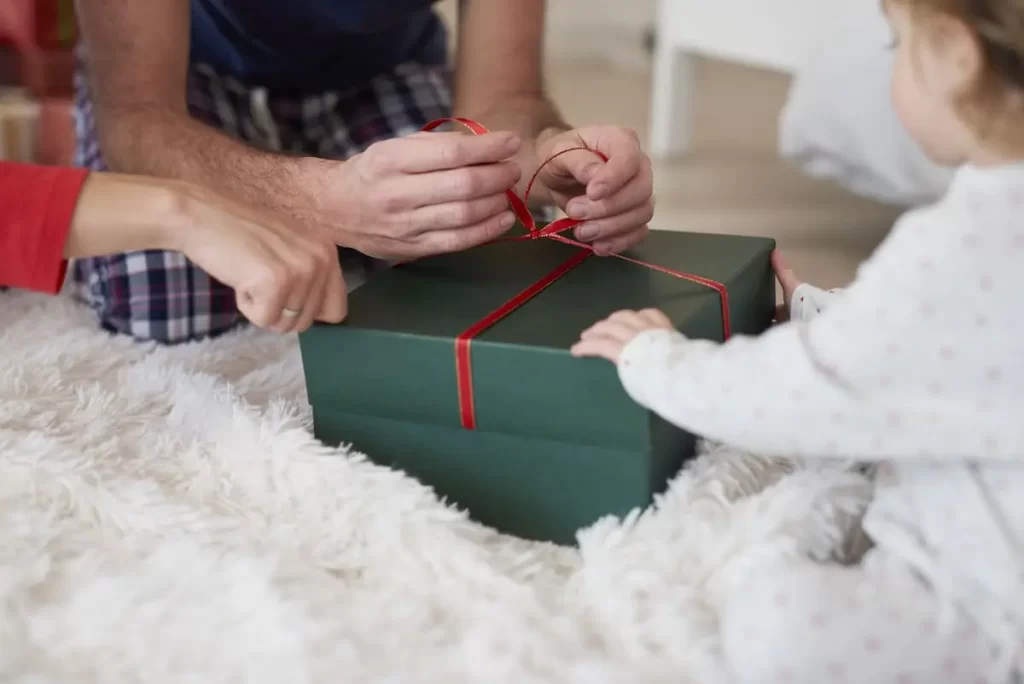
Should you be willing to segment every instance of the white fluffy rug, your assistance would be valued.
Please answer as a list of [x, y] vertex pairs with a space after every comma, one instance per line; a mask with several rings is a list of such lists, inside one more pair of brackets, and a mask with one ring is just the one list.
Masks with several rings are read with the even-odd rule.
[[534, 544], [494, 534], [439, 503], [430, 491], [400, 474], [374, 466], [358, 455], [322, 447], [311, 437], [296, 340], [246, 331], [210, 343], [166, 349], [114, 339], [95, 330], [87, 313], [65, 300], [9, 292], [0, 296], [0, 681], [42, 684], [51, 682], [284, 683], [327, 682], [476, 683], [725, 682], [718, 655], [717, 614], [724, 600], [742, 591], [747, 577], [796, 554], [827, 557], [869, 495], [864, 480], [836, 465], [809, 469], [715, 449], [679, 477], [655, 509], [625, 521], [608, 519], [581, 533], [579, 550]]

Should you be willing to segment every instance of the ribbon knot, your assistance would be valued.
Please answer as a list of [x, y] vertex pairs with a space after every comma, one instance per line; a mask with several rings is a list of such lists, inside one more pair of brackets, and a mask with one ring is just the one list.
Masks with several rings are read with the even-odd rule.
[[[527, 231], [526, 235], [514, 237], [513, 240], [532, 240], [546, 237], [559, 239], [561, 234], [581, 225], [585, 221], [568, 218], [556, 219], [542, 228], [538, 227], [535, 220], [528, 207], [528, 200], [536, 180], [543, 168], [562, 155], [578, 151], [587, 151], [599, 157], [602, 161], [607, 162], [607, 156], [599, 151], [583, 145], [563, 150], [553, 155], [540, 164], [529, 180], [521, 198], [512, 188], [505, 192], [512, 212]], [[472, 119], [457, 117], [449, 117], [431, 121], [422, 128], [423, 132], [429, 132], [447, 123], [457, 123], [465, 127], [475, 135], [481, 135], [489, 132], [487, 128]], [[580, 247], [591, 249], [587, 244], [572, 242]]]
[[[607, 157], [600, 151], [582, 145], [557, 152], [540, 164], [528, 183], [521, 198], [512, 188], [505, 192], [511, 210], [527, 231], [525, 235], [501, 238], [495, 242], [551, 239], [581, 248], [571, 258], [457, 336], [455, 340], [456, 374], [461, 422], [464, 429], [476, 429], [476, 418], [472, 384], [471, 349], [472, 340], [502, 320], [594, 254], [592, 246], [562, 235], [586, 221], [569, 218], [558, 218], [540, 229], [529, 210], [527, 201], [533, 186], [541, 170], [559, 156], [576, 151], [587, 151], [607, 162]], [[718, 292], [721, 302], [723, 339], [731, 337], [731, 321], [727, 288], [722, 283], [696, 275], [677, 271], [617, 254], [611, 256], [677, 278], [700, 284]], [[447, 123], [459, 123], [476, 135], [489, 132], [482, 124], [467, 118], [450, 117], [430, 121], [422, 130], [431, 131]]]

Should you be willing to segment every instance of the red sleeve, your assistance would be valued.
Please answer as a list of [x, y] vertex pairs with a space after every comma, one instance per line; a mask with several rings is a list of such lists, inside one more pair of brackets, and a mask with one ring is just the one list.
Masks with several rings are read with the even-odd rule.
[[54, 294], [62, 287], [67, 265], [63, 253], [81, 188], [88, 174], [87, 170], [22, 164], [0, 161], [0, 285], [33, 290]]

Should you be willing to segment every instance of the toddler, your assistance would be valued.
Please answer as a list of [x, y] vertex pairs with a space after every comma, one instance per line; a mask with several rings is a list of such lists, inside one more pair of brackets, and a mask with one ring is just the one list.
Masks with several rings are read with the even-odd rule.
[[775, 256], [791, 319], [757, 338], [736, 338], [724, 344], [685, 339], [659, 311], [619, 312], [584, 332], [574, 354], [600, 357], [616, 362], [624, 386], [636, 401], [694, 433], [762, 454], [878, 461], [877, 491], [862, 524], [875, 546], [859, 564], [848, 567], [807, 562], [766, 573], [722, 612], [723, 651], [738, 682], [916, 684], [1021, 682], [1021, 647], [1024, 642], [1024, 173], [1024, 0], [886, 0], [883, 5], [894, 34], [893, 101], [903, 124], [933, 160], [959, 169], [945, 197], [935, 205], [907, 213], [845, 291], [826, 292], [798, 282]]

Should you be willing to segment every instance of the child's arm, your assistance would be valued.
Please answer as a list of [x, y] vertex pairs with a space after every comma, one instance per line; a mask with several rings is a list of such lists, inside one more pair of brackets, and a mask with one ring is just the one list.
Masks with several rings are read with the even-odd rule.
[[[702, 340], [690, 340], [670, 327], [667, 319], [652, 325], [650, 320], [661, 315], [657, 311], [620, 312], [586, 332], [574, 351], [580, 355], [617, 356], [619, 375], [631, 398], [673, 423], [699, 435], [764, 454], [839, 456], [840, 443], [849, 449], [840, 420], [848, 421], [864, 412], [866, 403], [815, 360], [807, 345], [808, 326], [801, 322], [778, 326], [758, 338], [737, 338], [724, 345]], [[607, 346], [609, 353], [597, 352], [597, 345]]]
[[[1015, 401], [984, 403], [994, 388], [983, 386], [986, 373], [993, 378], [1001, 359], [1018, 364], [1010, 346], [981, 353], [982, 342], [993, 337], [977, 334], [976, 314], [964, 300], [966, 275], [975, 266], [942, 243], [942, 231], [926, 232], [905, 224], [863, 268], [857, 281], [810, 321], [797, 321], [776, 327], [757, 338], [738, 337], [725, 344], [685, 339], [657, 312], [620, 312], [586, 332], [573, 352], [581, 356], [602, 356], [616, 361], [626, 390], [637, 402], [693, 433], [761, 453], [808, 457], [871, 458], [1014, 458], [1024, 453], [1024, 422], [1007, 415]], [[937, 253], [924, 260], [921, 245]]]
[[780, 251], [775, 250], [771, 257], [772, 267], [783, 289], [783, 304], [776, 311], [776, 321], [781, 322], [789, 320], [806, 321], [811, 320], [827, 308], [842, 291], [837, 289], [825, 290], [818, 288], [800, 280], [785, 262]]

